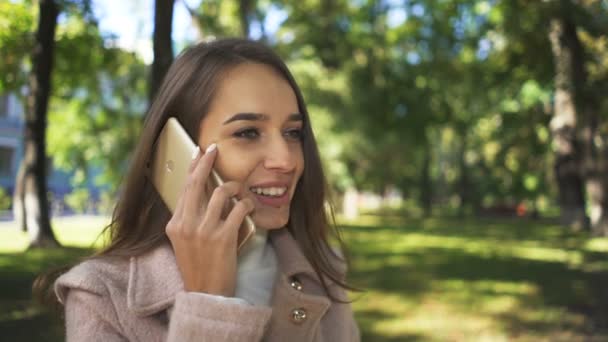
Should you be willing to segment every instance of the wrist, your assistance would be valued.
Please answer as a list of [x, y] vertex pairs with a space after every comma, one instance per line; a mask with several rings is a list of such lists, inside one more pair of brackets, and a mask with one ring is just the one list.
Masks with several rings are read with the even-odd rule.
[[187, 292], [194, 292], [226, 297], [234, 297], [235, 291], [228, 288], [224, 286], [202, 285], [196, 286], [186, 286], [185, 284], [184, 289]]

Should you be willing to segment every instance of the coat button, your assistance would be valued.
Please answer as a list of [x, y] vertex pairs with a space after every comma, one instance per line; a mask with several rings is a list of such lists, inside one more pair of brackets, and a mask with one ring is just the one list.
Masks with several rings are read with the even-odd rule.
[[291, 318], [293, 323], [297, 324], [301, 324], [307, 319], [307, 315], [306, 311], [302, 308], [296, 308], [298, 309], [294, 309], [292, 312]]
[[290, 284], [292, 288], [298, 291], [302, 291], [302, 285], [296, 278], [292, 278]]

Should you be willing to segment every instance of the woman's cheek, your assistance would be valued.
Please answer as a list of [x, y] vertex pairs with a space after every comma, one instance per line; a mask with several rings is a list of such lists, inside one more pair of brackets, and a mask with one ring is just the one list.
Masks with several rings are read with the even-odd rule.
[[248, 153], [239, 148], [236, 148], [232, 147], [225, 148], [220, 151], [216, 160], [215, 165], [216, 170], [223, 176], [225, 181], [231, 180], [234, 181], [244, 181], [253, 170], [255, 166], [254, 158], [252, 153]]

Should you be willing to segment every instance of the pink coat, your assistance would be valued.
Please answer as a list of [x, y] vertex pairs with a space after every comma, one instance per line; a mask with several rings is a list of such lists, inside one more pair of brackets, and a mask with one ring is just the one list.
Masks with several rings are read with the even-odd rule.
[[[270, 307], [249, 305], [230, 301], [220, 301], [196, 294], [183, 291], [183, 283], [170, 245], [166, 244], [144, 255], [126, 260], [99, 259], [83, 262], [59, 278], [55, 284], [56, 294], [65, 307], [67, 341], [268, 341], [321, 341], [332, 342], [360, 340], [359, 333], [350, 305], [333, 302], [326, 295], [312, 267], [307, 261], [289, 232], [284, 229], [269, 234], [279, 262], [278, 270]], [[335, 293], [345, 298], [344, 291], [334, 285]]]

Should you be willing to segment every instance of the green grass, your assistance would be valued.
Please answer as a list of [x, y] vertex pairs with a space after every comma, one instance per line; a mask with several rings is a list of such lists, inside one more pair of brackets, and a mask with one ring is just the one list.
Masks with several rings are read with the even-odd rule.
[[58, 240], [68, 248], [44, 250], [26, 250], [28, 244], [27, 235], [18, 229], [13, 222], [0, 222], [0, 330], [10, 341], [63, 341], [63, 323], [58, 314], [36, 305], [32, 299], [32, 284], [37, 275], [44, 271], [64, 266], [73, 263], [86, 256], [92, 254], [94, 246], [101, 244], [101, 239], [95, 240], [109, 219], [102, 217], [84, 217], [55, 218], [53, 225]]
[[[103, 227], [109, 223], [109, 218], [101, 216], [75, 216], [73, 217], [62, 217], [54, 219], [52, 223], [56, 237], [62, 245], [81, 248], [90, 248], [94, 246], [98, 246], [102, 243], [102, 239], [97, 239]], [[8, 222], [0, 222], [0, 254], [12, 253], [25, 251], [28, 245], [28, 239], [26, 234], [19, 229], [13, 221]]]
[[351, 249], [352, 265], [351, 281], [367, 290], [353, 296], [356, 316], [362, 330], [364, 341], [558, 341], [608, 340], [606, 325], [608, 297], [605, 290], [608, 283], [608, 239], [587, 239], [584, 234], [573, 234], [555, 225], [521, 220], [404, 220], [398, 217], [391, 218], [367, 216], [345, 226], [345, 237]]
[[[608, 305], [608, 239], [589, 239], [583, 234], [574, 234], [550, 223], [520, 220], [405, 219], [397, 216], [380, 216], [366, 215], [354, 222], [344, 222], [344, 236], [349, 246], [353, 263], [349, 279], [366, 291], [353, 294], [355, 313], [365, 341], [567, 341], [608, 340], [607, 313]], [[92, 252], [91, 245], [105, 222], [105, 218], [87, 217], [57, 220], [54, 225], [59, 241], [72, 247], [66, 249], [22, 252], [28, 243], [25, 234], [0, 222], [0, 331], [14, 340], [62, 341], [62, 324], [60, 318], [32, 305], [30, 291], [32, 281], [41, 270], [72, 262]]]

